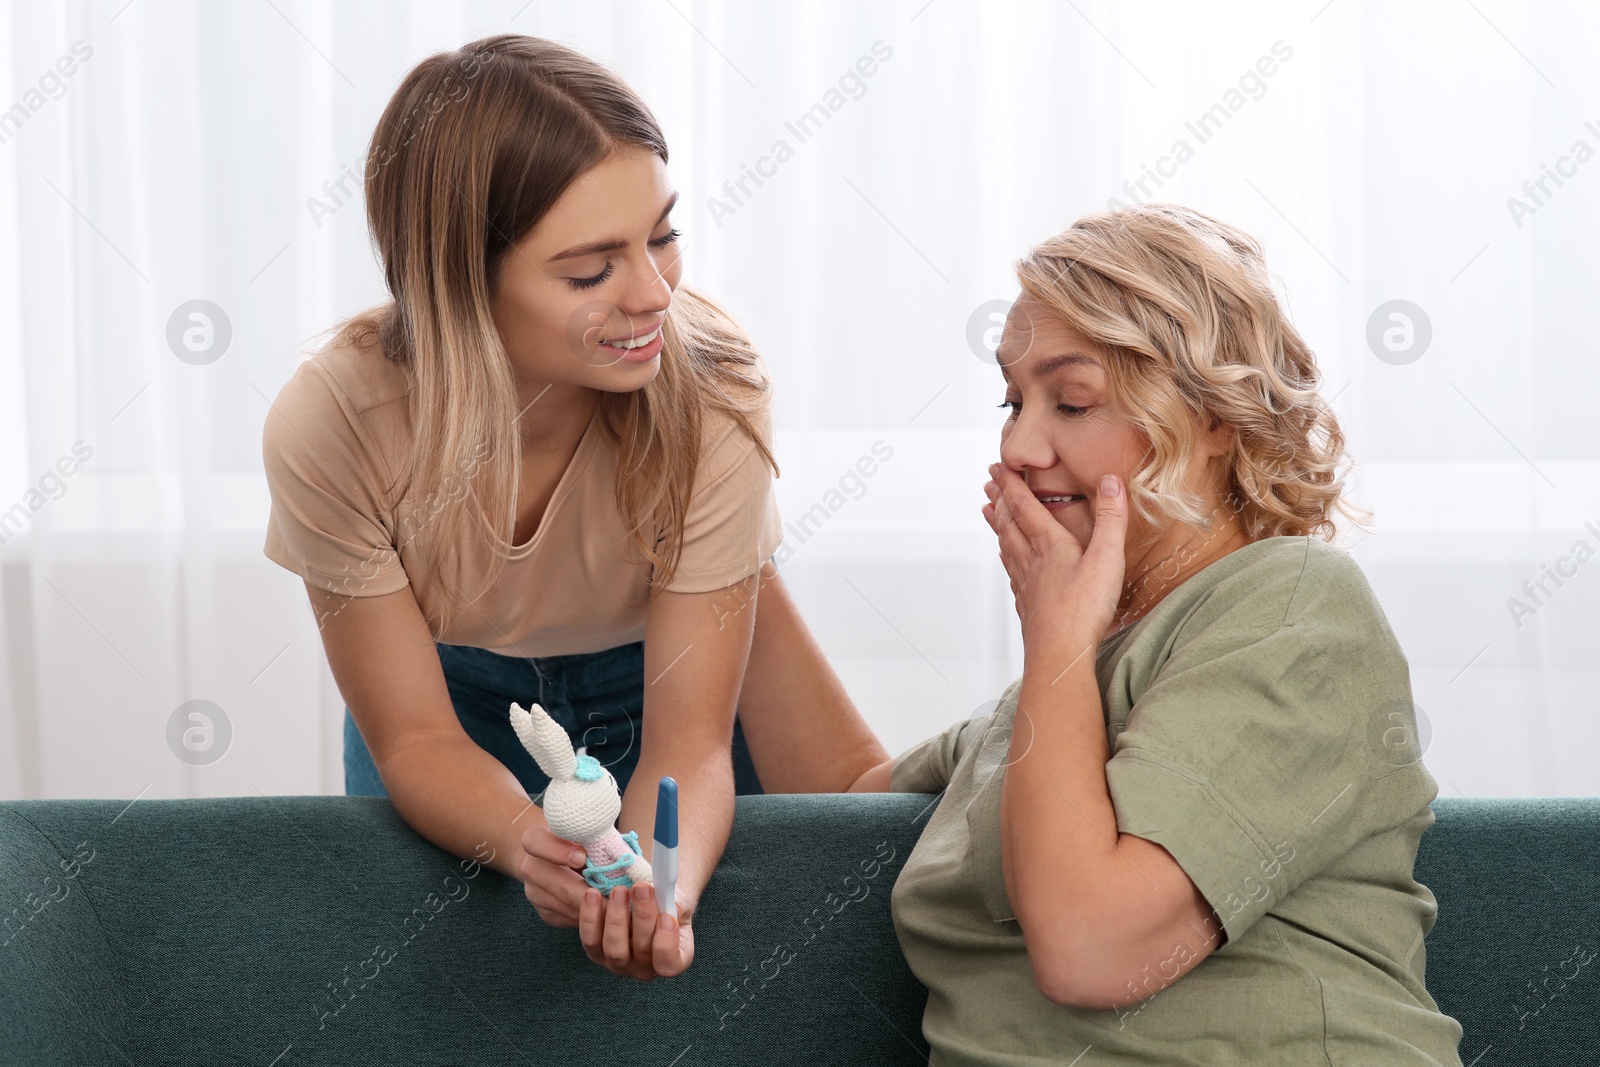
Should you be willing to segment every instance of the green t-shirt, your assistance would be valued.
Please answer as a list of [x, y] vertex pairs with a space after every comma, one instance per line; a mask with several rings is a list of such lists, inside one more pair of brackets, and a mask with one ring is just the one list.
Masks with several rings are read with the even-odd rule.
[[1012, 682], [992, 714], [963, 721], [899, 756], [891, 768], [891, 790], [944, 794], [891, 891], [893, 920], [908, 964], [930, 992], [923, 1023], [935, 1067], [1051, 1065], [1094, 1065], [1439, 1065], [1458, 1067], [1462, 1026], [1439, 1009], [1424, 986], [1424, 937], [1437, 918], [1436, 898], [1412, 876], [1419, 839], [1434, 820], [1435, 779], [1420, 761], [1407, 662], [1359, 566], [1343, 550], [1315, 538], [1280, 536], [1254, 542], [1215, 561], [1171, 591], [1148, 615], [1102, 642], [1095, 661], [1111, 753], [1106, 775], [1120, 831], [1158, 843], [1171, 853], [1223, 920], [1227, 940], [1181, 979], [1147, 971], [1152, 996], [1125, 1008], [1097, 1010], [1055, 1005], [1039, 991], [1003, 880], [1000, 837], [1000, 790], [1021, 679]]

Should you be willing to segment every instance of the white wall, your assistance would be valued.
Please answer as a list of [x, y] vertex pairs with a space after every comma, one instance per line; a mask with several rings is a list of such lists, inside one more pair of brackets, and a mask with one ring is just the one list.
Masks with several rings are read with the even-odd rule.
[[[756, 336], [777, 379], [781, 510], [799, 516], [877, 439], [895, 454], [784, 568], [814, 629], [893, 752], [976, 710], [1021, 670], [1016, 624], [991, 534], [977, 512], [1001, 417], [999, 375], [968, 347], [968, 318], [985, 302], [1015, 295], [1009, 265], [1029, 244], [1103, 204], [1185, 138], [1195, 150], [1158, 192], [1242, 225], [1262, 238], [1295, 321], [1315, 349], [1359, 464], [1352, 495], [1377, 511], [1376, 533], [1352, 545], [1403, 643], [1432, 736], [1425, 758], [1448, 796], [1600, 793], [1596, 641], [1600, 628], [1600, 564], [1585, 564], [1518, 627], [1507, 602], [1580, 541], [1600, 551], [1600, 448], [1594, 432], [1599, 372], [1593, 328], [1600, 162], [1562, 163], [1579, 141], [1600, 150], [1600, 76], [1591, 60], [1600, 11], [1586, 4], [1304, 2], [1231, 4], [716, 3], [218, 4], [105, 3], [17, 4], [0, 14], [0, 110], [21, 101], [80, 39], [94, 51], [0, 148], [0, 511], [14, 504], [79, 439], [94, 455], [0, 552], [0, 796], [135, 796], [340, 792], [339, 702], [298, 579], [260, 555], [267, 500], [259, 456], [261, 418], [308, 337], [382, 293], [357, 201], [316, 222], [306, 203], [360, 158], [374, 120], [403, 73], [426, 54], [505, 29], [558, 37], [617, 67], [654, 108], [668, 133], [692, 280], [724, 299]], [[709, 203], [877, 42], [893, 50], [864, 87], [731, 215]], [[223, 306], [235, 332], [227, 354], [206, 367], [179, 362], [164, 341], [172, 309], [197, 297]], [[176, 707], [193, 698], [221, 705], [234, 732], [225, 758], [201, 768], [174, 758], [164, 730]], [[1430, 350], [1407, 365], [1381, 361], [1366, 342], [1369, 316], [1392, 298], [1416, 302], [1432, 324]], [[1279, 42], [1292, 51], [1203, 145], [1187, 128]], [[1571, 174], [1518, 219], [1506, 204], [1547, 163]]]

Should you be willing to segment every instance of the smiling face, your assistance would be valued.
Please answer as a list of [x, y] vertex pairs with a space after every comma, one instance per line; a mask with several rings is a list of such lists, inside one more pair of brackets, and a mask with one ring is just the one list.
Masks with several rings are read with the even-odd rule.
[[541, 220], [505, 253], [490, 307], [521, 392], [551, 384], [628, 393], [646, 386], [660, 370], [661, 327], [682, 272], [677, 235], [668, 218], [678, 195], [671, 190], [663, 161], [651, 151], [628, 147], [620, 150], [575, 178]]
[[[1087, 549], [1093, 529], [1100, 478], [1109, 472], [1128, 485], [1151, 451], [1148, 437], [1113, 396], [1106, 368], [1110, 356], [1042, 305], [1025, 296], [1013, 303], [996, 354], [1007, 384], [1003, 405], [1012, 409], [1001, 430], [1001, 462], [1018, 474], [1058, 521]], [[1130, 509], [1126, 554], [1129, 579], [1142, 571], [1141, 560], [1155, 564], [1194, 535], [1194, 530], [1174, 521], [1155, 526]], [[1221, 515], [1218, 526], [1237, 525], [1236, 516], [1219, 511], [1221, 475], [1216, 458], [1226, 453], [1227, 430], [1219, 428], [1201, 439], [1185, 473], [1186, 486], [1204, 501], [1207, 513]], [[1068, 501], [1052, 502], [1048, 497], [1069, 496]]]

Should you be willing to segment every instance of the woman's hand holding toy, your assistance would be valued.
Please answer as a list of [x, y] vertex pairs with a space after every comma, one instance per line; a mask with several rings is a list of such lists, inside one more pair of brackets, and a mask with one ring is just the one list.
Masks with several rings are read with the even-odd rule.
[[[615, 824], [621, 809], [620, 792], [612, 775], [591, 756], [575, 754], [565, 731], [536, 702], [527, 710], [512, 702], [509, 715], [514, 732], [550, 780], [542, 807], [545, 826], [533, 826], [523, 833], [525, 882], [528, 898], [546, 921], [559, 926], [577, 925], [588, 958], [618, 974], [642, 979], [680, 974], [693, 960], [692, 904], [671, 916], [657, 916], [650, 864], [643, 857], [635, 833], [619, 834]], [[571, 870], [581, 866], [581, 876]]]
[[545, 922], [555, 927], [575, 927], [579, 925], [581, 904], [588, 884], [579, 872], [587, 865], [588, 858], [582, 846], [557, 836], [551, 832], [544, 818], [535, 818], [520, 837], [524, 853], [519, 869], [527, 898]]

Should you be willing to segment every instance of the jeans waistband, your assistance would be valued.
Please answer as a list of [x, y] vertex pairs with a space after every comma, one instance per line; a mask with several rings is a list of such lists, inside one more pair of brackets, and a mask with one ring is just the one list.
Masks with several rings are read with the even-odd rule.
[[606, 690], [620, 683], [636, 685], [643, 669], [643, 640], [594, 652], [538, 657], [510, 656], [475, 647], [437, 643], [439, 654], [446, 663], [447, 673], [467, 671], [482, 685], [514, 693], [541, 694], [540, 700], [562, 701], [572, 694]]

